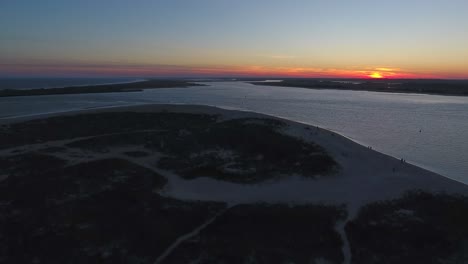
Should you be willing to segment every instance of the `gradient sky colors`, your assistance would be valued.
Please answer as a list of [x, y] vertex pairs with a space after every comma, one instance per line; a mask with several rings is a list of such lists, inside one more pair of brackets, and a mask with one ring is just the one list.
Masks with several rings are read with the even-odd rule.
[[192, 77], [249, 76], [272, 77], [330, 77], [445, 78], [468, 79], [468, 0], [395, 0], [391, 1], [345, 0], [293, 0], [289, 1], [275, 0], [137, 0], [133, 1], [115, 0], [3, 0], [0, 4], [0, 77], [29, 76], [113, 76], [164, 77], [183, 76]]

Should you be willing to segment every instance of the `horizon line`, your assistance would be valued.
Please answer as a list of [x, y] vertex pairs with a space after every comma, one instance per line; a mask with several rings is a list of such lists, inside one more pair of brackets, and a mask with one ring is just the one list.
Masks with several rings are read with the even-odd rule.
[[66, 75], [62, 76], [58, 75], [35, 75], [1, 76], [0, 74], [0, 79], [31, 79], [38, 78], [36, 79], [48, 78], [52, 79], [75, 78], [79, 79], [84, 78], [90, 79], [93, 78], [98, 79], [102, 78], [117, 79], [121, 78], [124, 79], [132, 78], [137, 79], [214, 79], [212, 80], [221, 79], [313, 79], [346, 80], [372, 80], [376, 81], [391, 80], [428, 80], [451, 81], [468, 81], [468, 77], [464, 78], [434, 78], [414, 77], [398, 78], [386, 77], [382, 78], [360, 77], [312, 77], [296, 76], [298, 77], [290, 76], [186, 76], [123, 76], [101, 75], [97, 76], [93, 75]]

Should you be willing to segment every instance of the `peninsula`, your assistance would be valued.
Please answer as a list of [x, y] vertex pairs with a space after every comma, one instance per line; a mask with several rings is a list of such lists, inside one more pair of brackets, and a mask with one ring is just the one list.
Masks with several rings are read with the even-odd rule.
[[248, 263], [253, 259], [265, 263], [440, 263], [434, 260], [449, 260], [453, 263], [466, 263], [466, 243], [468, 236], [468, 187], [462, 184], [360, 145], [332, 131], [266, 115], [201, 106], [183, 105], [146, 105], [106, 109], [99, 109], [0, 121], [0, 263], [64, 263], [71, 259], [79, 263], [189, 263], [195, 261], [202, 263]]
[[438, 80], [426, 79], [422, 80], [414, 79], [328, 79], [306, 78], [284, 78], [273, 82], [265, 81], [253, 81], [249, 78], [248, 82], [255, 85], [261, 85], [285, 87], [294, 87], [314, 89], [326, 89], [349, 90], [383, 92], [398, 93], [413, 93], [426, 94], [443, 95], [464, 96], [468, 96], [468, 80]]
[[169, 88], [184, 88], [192, 86], [202, 86], [204, 85], [182, 80], [151, 79], [138, 82], [115, 84], [92, 85], [82, 86], [74, 86], [58, 88], [29, 89], [18, 90], [14, 89], [0, 89], [0, 97], [23, 96], [52, 95], [75, 94], [98, 93], [128, 92], [134, 92], [141, 91], [144, 89]]

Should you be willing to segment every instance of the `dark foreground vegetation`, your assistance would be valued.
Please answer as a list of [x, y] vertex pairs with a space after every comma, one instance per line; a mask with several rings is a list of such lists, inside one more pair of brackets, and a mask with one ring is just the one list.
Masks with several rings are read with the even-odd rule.
[[352, 263], [360, 264], [383, 263], [395, 263], [406, 264], [421, 263], [434, 264], [451, 263], [455, 264], [468, 263], [468, 198], [440, 194], [436, 195], [422, 192], [412, 192], [399, 199], [372, 204], [363, 208], [356, 219], [350, 222], [346, 227], [352, 250]]
[[[279, 121], [266, 119], [240, 119], [224, 121], [217, 121], [217, 116], [174, 113], [106, 113], [75, 116], [59, 117], [11, 125], [0, 131], [0, 148], [31, 144], [57, 140], [83, 138], [67, 144], [67, 147], [76, 148], [92, 152], [105, 153], [116, 147], [137, 147], [164, 154], [162, 158], [154, 161], [160, 168], [173, 171], [187, 179], [202, 177], [210, 177], [227, 181], [247, 183], [258, 182], [289, 174], [297, 174], [311, 177], [328, 175], [337, 169], [337, 163], [319, 146], [284, 134], [279, 131], [285, 124]], [[140, 153], [129, 153], [134, 156]]]
[[296, 87], [316, 89], [327, 89], [350, 90], [358, 90], [382, 92], [407, 93], [418, 93], [444, 95], [468, 96], [468, 80], [410, 80], [384, 79], [380, 80], [358, 79], [341, 80], [327, 79], [283, 79], [282, 82], [251, 82], [252, 84], [259, 85], [290, 87]]
[[166, 179], [162, 176], [125, 160], [115, 159], [107, 159], [67, 166], [65, 161], [42, 154], [25, 154], [1, 159], [2, 173], [8, 172], [8, 178], [0, 183], [0, 263], [152, 263], [174, 240], [198, 226], [224, 207], [222, 203], [200, 202], [185, 202], [162, 197], [155, 192], [166, 184]]
[[45, 95], [74, 94], [95, 93], [125, 92], [132, 92], [141, 91], [144, 89], [167, 88], [182, 88], [192, 86], [202, 86], [199, 84], [181, 80], [158, 80], [148, 80], [130, 83], [112, 84], [81, 86], [75, 86], [59, 88], [30, 89], [19, 90], [11, 89], [0, 89], [0, 97], [22, 96]]
[[[363, 207], [357, 216], [346, 224], [346, 238], [337, 232], [337, 224], [347, 218], [346, 207], [339, 205], [326, 205], [246, 204], [229, 207], [224, 203], [208, 201], [185, 201], [163, 196], [171, 184], [171, 171], [188, 180], [200, 177], [207, 177], [243, 184], [257, 183], [295, 174], [307, 177], [336, 177], [332, 173], [340, 167], [319, 145], [284, 134], [286, 123], [272, 119], [250, 118], [226, 120], [213, 115], [163, 112], [154, 113], [120, 112], [64, 116], [0, 126], [0, 263], [118, 263], [153, 263], [162, 256], [161, 263], [342, 263], [345, 257], [342, 248], [347, 238], [352, 254], [352, 263], [412, 263], [446, 264], [468, 263], [468, 197], [412, 192], [398, 199], [373, 203]], [[181, 244], [171, 247], [182, 236]]]
[[219, 217], [196, 237], [180, 245], [163, 263], [190, 263], [194, 260], [198, 260], [198, 263], [223, 263], [227, 264], [246, 263], [266, 263], [271, 264], [294, 263], [300, 264], [315, 263], [342, 263], [344, 259], [342, 248], [343, 243], [340, 236], [335, 229], [336, 222], [342, 220], [346, 217], [345, 209], [338, 207], [311, 205], [297, 206], [253, 204], [235, 206]]
[[[287, 126], [278, 120], [253, 118], [222, 121], [211, 115], [162, 112], [158, 113], [100, 113], [72, 116], [64, 116], [7, 125], [0, 127], [0, 149], [7, 153], [0, 156], [0, 263], [153, 263], [175, 241], [225, 210], [225, 204], [217, 202], [182, 201], [160, 196], [160, 191], [167, 183], [167, 178], [151, 169], [131, 160], [154, 160], [148, 165], [173, 171], [185, 178], [210, 177], [233, 182], [249, 183], [262, 181], [279, 175], [292, 173], [313, 176], [319, 173], [325, 175], [335, 169], [337, 163], [319, 146], [282, 134], [281, 129]], [[214, 260], [237, 261], [231, 254], [256, 254], [261, 263], [275, 263], [279, 261], [296, 260], [303, 263], [322, 258], [338, 264], [342, 258], [340, 237], [334, 230], [335, 223], [346, 215], [342, 208], [320, 206], [246, 205], [228, 209], [203, 236], [210, 239], [206, 253], [213, 253]], [[177, 261], [192, 258], [192, 252], [184, 252]], [[271, 256], [269, 249], [275, 247], [283, 251]], [[228, 241], [232, 244], [221, 243], [216, 247], [217, 242]]]
[[284, 135], [276, 130], [282, 124], [271, 120], [253, 119], [238, 119], [214, 123], [206, 129], [199, 131], [188, 131], [188, 135], [177, 138], [167, 138], [163, 151], [167, 150], [169, 155], [159, 160], [159, 167], [166, 169], [173, 170], [182, 176], [188, 179], [200, 177], [211, 177], [226, 181], [241, 182], [257, 182], [273, 178], [282, 174], [297, 174], [312, 177], [319, 175], [329, 175], [338, 166], [335, 162], [320, 146], [302, 141], [293, 137]]

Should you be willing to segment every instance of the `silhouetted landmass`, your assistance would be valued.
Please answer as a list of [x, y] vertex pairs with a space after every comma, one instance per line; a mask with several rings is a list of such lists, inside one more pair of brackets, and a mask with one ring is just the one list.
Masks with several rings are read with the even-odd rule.
[[381, 92], [406, 93], [418, 93], [444, 95], [468, 96], [468, 81], [464, 80], [409, 80], [385, 79], [381, 80], [357, 79], [342, 79], [338, 80], [332, 79], [281, 79], [281, 82], [250, 82], [251, 84], [272, 86], [289, 87], [295, 87], [317, 89], [357, 90]]
[[167, 88], [183, 88], [193, 86], [203, 86], [203, 85], [181, 80], [147, 80], [145, 81], [129, 83], [113, 84], [82, 86], [75, 86], [59, 88], [30, 89], [24, 90], [4, 89], [0, 89], [0, 97], [22, 96], [47, 95], [74, 94], [97, 93], [126, 92], [134, 92], [141, 91], [144, 89]]

